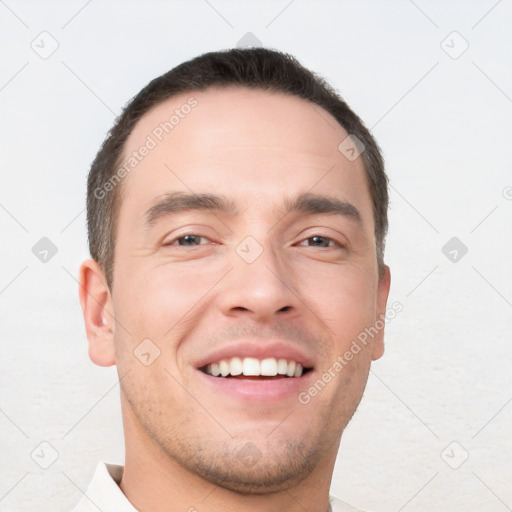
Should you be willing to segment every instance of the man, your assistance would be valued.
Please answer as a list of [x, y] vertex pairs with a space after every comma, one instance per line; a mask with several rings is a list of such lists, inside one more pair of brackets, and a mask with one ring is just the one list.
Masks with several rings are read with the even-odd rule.
[[371, 362], [383, 354], [383, 323], [390, 283], [390, 271], [383, 261], [388, 201], [387, 180], [378, 146], [361, 121], [323, 80], [301, 66], [292, 56], [261, 48], [208, 53], [182, 64], [148, 84], [125, 108], [97, 155], [89, 174], [87, 207], [91, 257], [80, 269], [80, 295], [92, 362], [102, 366], [118, 366], [126, 450], [125, 467], [100, 463], [84, 498], [74, 510], [131, 511], [342, 511], [357, 510], [328, 494], [341, 435], [362, 397]]

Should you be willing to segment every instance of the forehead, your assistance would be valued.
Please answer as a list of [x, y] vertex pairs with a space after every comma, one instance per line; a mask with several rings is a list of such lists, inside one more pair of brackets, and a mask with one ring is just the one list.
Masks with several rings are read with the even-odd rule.
[[362, 158], [350, 162], [337, 148], [348, 134], [332, 115], [317, 105], [295, 96], [241, 87], [227, 87], [188, 92], [173, 97], [156, 106], [141, 118], [134, 128], [125, 145], [124, 161], [141, 152], [141, 148], [150, 147], [125, 178], [121, 210], [130, 209], [138, 203], [141, 208], [146, 208], [160, 195], [174, 191], [201, 192], [216, 190], [235, 197], [242, 201], [277, 203], [284, 193], [291, 195], [307, 192], [338, 194], [341, 198], [360, 202], [360, 209], [371, 208]]
[[[235, 127], [239, 130], [238, 136], [261, 136], [264, 131], [268, 134], [268, 143], [280, 143], [285, 138], [304, 142], [304, 135], [313, 146], [328, 133], [337, 141], [341, 134], [346, 137], [346, 132], [329, 113], [317, 105], [293, 95], [239, 86], [213, 87], [200, 91], [192, 91], [176, 95], [155, 106], [138, 121], [128, 139], [126, 146], [134, 146], [143, 142], [148, 133], [157, 132], [160, 125], [171, 119], [172, 128], [164, 136], [171, 133], [176, 140], [181, 135], [191, 136], [196, 130], [196, 125], [201, 125], [204, 129], [212, 130], [211, 135], [219, 135], [227, 129]], [[287, 124], [288, 130], [286, 137], [280, 137], [280, 128]], [[189, 129], [193, 123], [193, 130]]]

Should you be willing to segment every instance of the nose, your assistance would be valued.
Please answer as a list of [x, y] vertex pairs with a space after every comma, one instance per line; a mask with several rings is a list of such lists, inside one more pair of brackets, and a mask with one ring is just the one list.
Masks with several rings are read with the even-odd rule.
[[235, 252], [233, 256], [233, 267], [226, 277], [222, 284], [222, 291], [218, 294], [219, 305], [224, 315], [234, 317], [246, 317], [262, 323], [276, 320], [276, 315], [291, 317], [298, 309], [301, 302], [294, 288], [294, 280], [289, 265], [270, 248], [262, 248], [262, 253], [253, 261], [244, 257], [243, 251]]

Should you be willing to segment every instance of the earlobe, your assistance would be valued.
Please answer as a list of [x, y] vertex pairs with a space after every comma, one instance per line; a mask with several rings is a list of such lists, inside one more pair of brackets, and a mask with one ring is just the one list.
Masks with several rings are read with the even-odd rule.
[[80, 268], [80, 275], [79, 298], [83, 314], [89, 346], [89, 357], [96, 364], [100, 366], [111, 366], [115, 364], [114, 336], [115, 328], [115, 321], [111, 295], [102, 271], [98, 263], [91, 258], [83, 262]]
[[387, 300], [389, 293], [391, 281], [390, 268], [386, 265], [384, 265], [383, 273], [379, 279], [377, 294], [377, 310], [376, 327], [380, 327], [377, 334], [374, 339], [372, 356], [372, 360], [376, 360], [383, 356], [384, 350], [384, 332]]

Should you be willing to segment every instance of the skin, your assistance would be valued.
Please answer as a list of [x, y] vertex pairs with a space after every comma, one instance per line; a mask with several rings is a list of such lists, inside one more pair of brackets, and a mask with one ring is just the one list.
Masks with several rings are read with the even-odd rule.
[[[197, 377], [196, 361], [214, 348], [241, 340], [257, 344], [279, 339], [306, 352], [314, 361], [309, 383], [316, 381], [349, 347], [358, 334], [384, 315], [391, 280], [388, 266], [380, 279], [377, 266], [371, 201], [362, 160], [349, 161], [337, 149], [348, 133], [324, 110], [292, 96], [234, 87], [227, 89], [212, 89], [176, 96], [155, 107], [138, 122], [126, 143], [126, 155], [140, 147], [154, 128], [194, 95], [199, 105], [123, 180], [123, 195], [119, 215], [112, 291], [108, 289], [104, 275], [95, 260], [85, 260], [80, 269], [80, 295], [92, 362], [103, 366], [118, 365], [127, 460], [120, 488], [137, 509], [156, 511], [213, 510], [261, 511], [327, 511], [331, 478], [341, 435], [362, 397], [371, 362], [383, 354], [383, 330], [372, 339], [309, 404], [301, 404], [295, 395], [274, 403], [253, 402], [215, 392]], [[167, 192], [222, 193], [241, 209], [235, 215], [207, 210], [179, 212], [160, 219], [149, 228], [144, 227], [144, 213]], [[353, 204], [361, 214], [362, 224], [341, 215], [292, 213], [282, 216], [284, 200], [306, 192], [325, 195]], [[253, 236], [264, 252], [251, 264], [243, 260], [235, 249], [247, 236]], [[148, 367], [140, 363], [133, 350], [145, 339], [151, 339], [161, 353]], [[240, 459], [239, 451], [244, 447], [256, 450], [260, 457], [254, 465]], [[192, 233], [204, 238], [192, 238], [198, 245], [185, 245], [176, 238]]]

